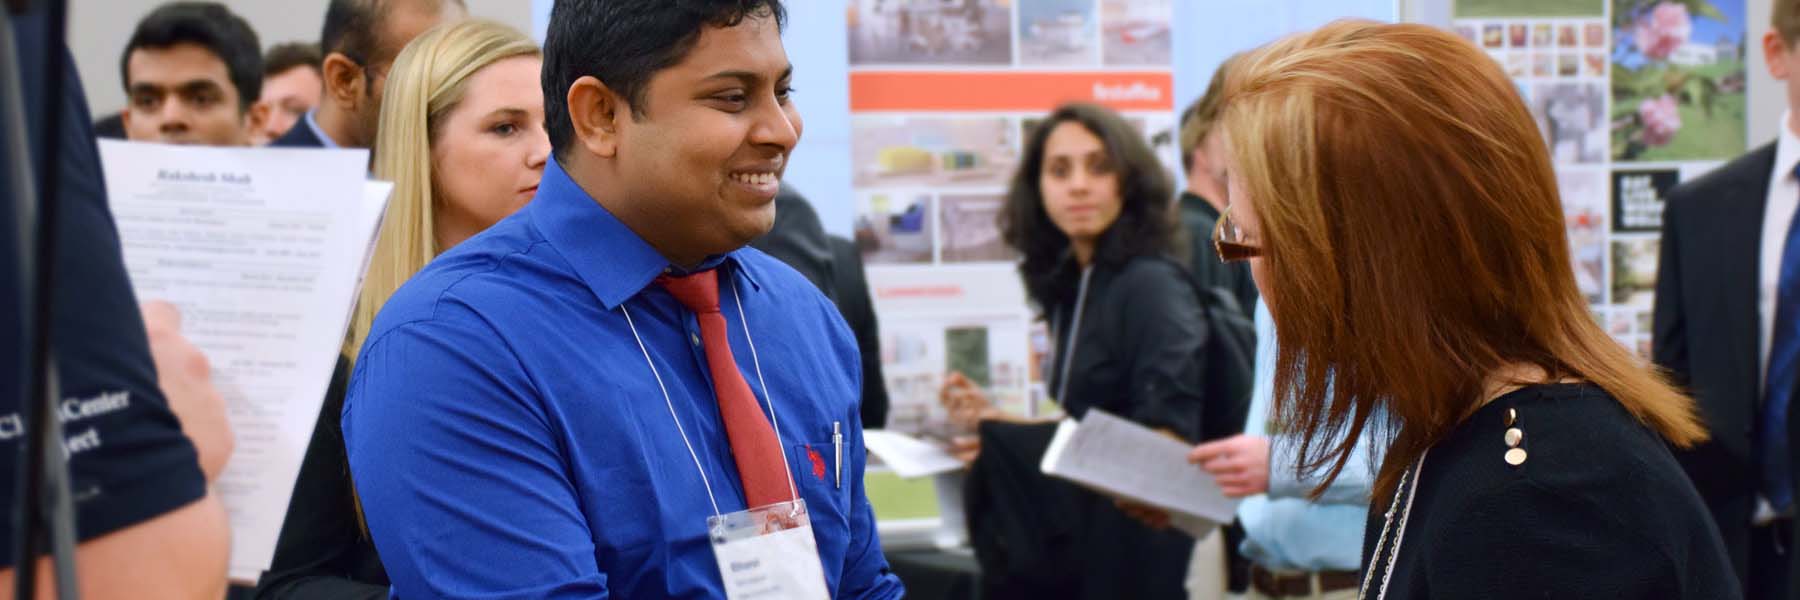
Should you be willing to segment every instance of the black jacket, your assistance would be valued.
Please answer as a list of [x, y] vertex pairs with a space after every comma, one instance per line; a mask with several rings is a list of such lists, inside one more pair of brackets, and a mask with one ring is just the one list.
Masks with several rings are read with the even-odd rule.
[[1246, 262], [1229, 264], [1221, 261], [1212, 241], [1212, 234], [1221, 216], [1217, 208], [1205, 199], [1190, 192], [1183, 192], [1178, 200], [1181, 221], [1188, 235], [1189, 247], [1189, 271], [1198, 286], [1222, 288], [1237, 298], [1246, 315], [1252, 315], [1259, 294]]
[[1045, 308], [1056, 348], [1047, 382], [1049, 394], [1056, 395], [1063, 383], [1063, 363], [1069, 363], [1066, 397], [1055, 398], [1069, 415], [1079, 418], [1093, 406], [1153, 428], [1165, 428], [1192, 442], [1201, 439], [1203, 407], [1203, 353], [1209, 332], [1198, 300], [1185, 272], [1175, 261], [1142, 255], [1121, 264], [1095, 263], [1079, 329], [1070, 343], [1078, 291]]
[[1119, 511], [1111, 498], [1042, 474], [1038, 466], [1054, 432], [1055, 424], [1019, 424], [985, 420], [979, 427], [982, 449], [965, 483], [965, 507], [973, 549], [982, 570], [982, 596], [990, 600], [1109, 600], [1123, 598], [1154, 600], [1185, 600], [1184, 584], [1194, 540], [1174, 530], [1153, 531]]
[[1665, 210], [1655, 297], [1653, 352], [1655, 363], [1669, 370], [1676, 382], [1694, 396], [1712, 439], [1677, 455], [1713, 515], [1739, 577], [1748, 573], [1751, 525], [1759, 480], [1754, 442], [1760, 400], [1758, 306], [1763, 218], [1775, 151], [1773, 143], [1753, 151], [1700, 178], [1682, 184], [1669, 193]]
[[363, 532], [356, 514], [354, 493], [350, 479], [340, 419], [350, 367], [348, 359], [340, 356], [300, 469], [270, 569], [261, 577], [255, 596], [258, 600], [306, 600], [315, 599], [376, 600], [387, 598], [389, 581], [374, 545]]

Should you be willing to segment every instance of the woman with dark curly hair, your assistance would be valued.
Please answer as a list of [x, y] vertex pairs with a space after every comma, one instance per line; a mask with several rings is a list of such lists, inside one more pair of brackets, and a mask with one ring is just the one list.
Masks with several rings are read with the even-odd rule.
[[[1201, 304], [1181, 265], [1173, 260], [1176, 230], [1171, 208], [1172, 182], [1138, 130], [1109, 109], [1087, 103], [1060, 106], [1031, 133], [999, 221], [1005, 242], [1023, 256], [1019, 269], [1029, 298], [1049, 324], [1054, 346], [1046, 390], [1068, 415], [1079, 419], [1093, 407], [1192, 441], [1200, 439], [1203, 391], [1202, 359], [1208, 335]], [[1183, 598], [1182, 581], [1193, 542], [1182, 534], [1152, 531], [1127, 517], [1108, 498], [1072, 488], [1055, 493], [1069, 495], [1082, 518], [1076, 528], [1075, 560], [1083, 570], [1061, 593], [1086, 597]], [[979, 386], [960, 373], [951, 373], [940, 397], [957, 425], [972, 426], [984, 420], [1017, 420], [995, 409]], [[979, 453], [978, 441], [959, 445], [965, 459]]]

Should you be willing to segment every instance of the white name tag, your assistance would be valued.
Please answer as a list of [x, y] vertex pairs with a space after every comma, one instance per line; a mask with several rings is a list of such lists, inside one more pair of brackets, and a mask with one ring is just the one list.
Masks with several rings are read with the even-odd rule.
[[708, 518], [708, 528], [715, 556], [728, 600], [825, 600], [829, 598], [822, 566], [804, 500], [796, 500]]

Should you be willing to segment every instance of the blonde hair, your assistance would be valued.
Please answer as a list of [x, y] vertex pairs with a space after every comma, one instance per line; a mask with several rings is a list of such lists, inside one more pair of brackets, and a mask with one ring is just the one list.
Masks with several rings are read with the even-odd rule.
[[1559, 195], [1548, 151], [1526, 106], [1497, 64], [1478, 49], [1445, 31], [1425, 26], [1342, 21], [1279, 42], [1253, 55], [1228, 77], [1223, 124], [1239, 176], [1260, 222], [1266, 272], [1264, 297], [1277, 320], [1276, 412], [1300, 437], [1302, 471], [1327, 471], [1327, 483], [1342, 470], [1365, 426], [1383, 426], [1393, 437], [1376, 482], [1376, 499], [1393, 492], [1403, 469], [1479, 407], [1488, 377], [1513, 363], [1541, 367], [1551, 379], [1583, 379], [1607, 391], [1630, 413], [1675, 446], [1688, 447], [1707, 438], [1692, 402], [1606, 334], [1591, 316], [1574, 277]]
[[1203, 95], [1182, 112], [1179, 123], [1179, 146], [1184, 173], [1192, 170], [1193, 155], [1214, 128], [1219, 118], [1225, 93], [1225, 83], [1232, 69], [1241, 61], [1245, 54], [1241, 52], [1229, 57], [1217, 67]]
[[343, 352], [354, 361], [382, 305], [395, 291], [441, 252], [435, 234], [436, 201], [434, 197], [431, 147], [437, 136], [437, 126], [463, 100], [469, 78], [491, 64], [513, 57], [542, 55], [537, 45], [523, 33], [497, 22], [475, 19], [443, 24], [417, 37], [396, 57], [386, 85], [374, 158], [374, 177], [395, 183], [354, 312]]

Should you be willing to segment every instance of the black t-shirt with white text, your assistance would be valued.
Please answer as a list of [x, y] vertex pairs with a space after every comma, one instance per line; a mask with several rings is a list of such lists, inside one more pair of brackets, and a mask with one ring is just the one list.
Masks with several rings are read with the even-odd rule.
[[[51, 321], [52, 353], [60, 374], [61, 396], [56, 406], [64, 425], [79, 539], [87, 540], [154, 518], [204, 497], [206, 484], [194, 449], [159, 389], [142, 319], [124, 267], [120, 243], [109, 209], [86, 102], [68, 49], [56, 47], [65, 76], [59, 156], [54, 157], [59, 197]], [[22, 288], [14, 197], [10, 185], [0, 185], [0, 261], [0, 365], [11, 388], [0, 394], [0, 477], [6, 513], [0, 517], [0, 566], [13, 566], [20, 456], [26, 439], [23, 414], [23, 331], [19, 292]], [[47, 111], [40, 96], [48, 78], [41, 59], [47, 47], [47, 21], [41, 13], [13, 17], [31, 148], [41, 148]], [[0, 180], [10, 176], [9, 162], [0, 162]], [[0, 119], [0, 140], [9, 135], [7, 119]], [[0, 149], [0, 161], [15, 160]], [[33, 152], [34, 165], [46, 159]]]

